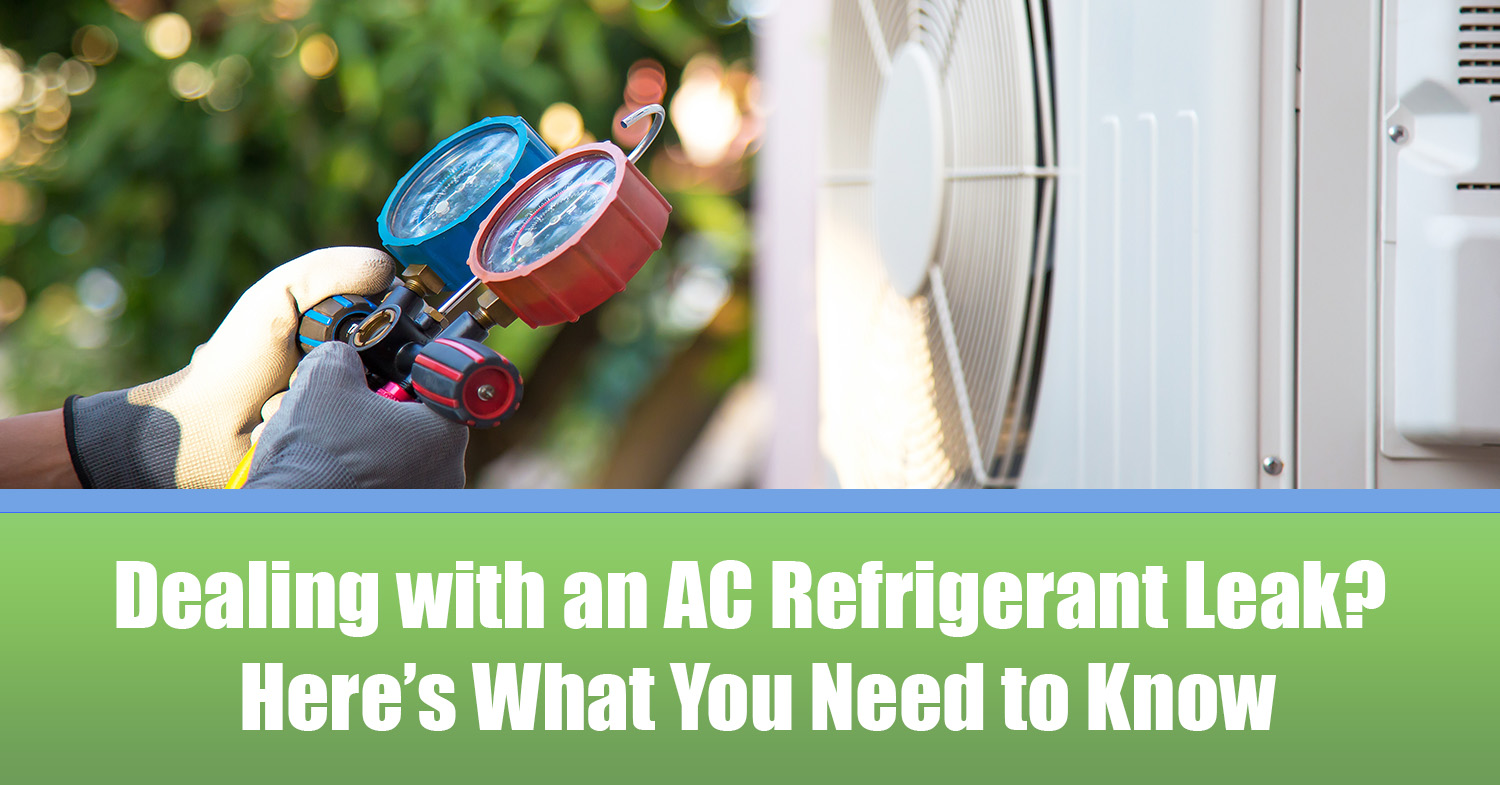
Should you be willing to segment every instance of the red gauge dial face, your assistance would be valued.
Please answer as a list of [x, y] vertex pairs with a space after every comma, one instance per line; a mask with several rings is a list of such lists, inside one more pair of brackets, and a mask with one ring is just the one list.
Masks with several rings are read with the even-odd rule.
[[605, 155], [589, 155], [581, 157], [552, 173], [528, 189], [527, 194], [516, 201], [517, 206], [508, 209], [486, 240], [478, 261], [485, 270], [492, 273], [507, 273], [548, 257], [589, 226], [591, 221], [609, 201], [612, 185], [618, 174], [615, 161]]

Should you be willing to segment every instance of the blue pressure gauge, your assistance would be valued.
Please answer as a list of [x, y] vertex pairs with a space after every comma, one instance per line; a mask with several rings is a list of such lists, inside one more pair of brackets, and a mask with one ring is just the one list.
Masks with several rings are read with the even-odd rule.
[[455, 133], [425, 155], [399, 182], [388, 198], [377, 222], [382, 243], [405, 265], [426, 264], [437, 273], [450, 290], [458, 290], [473, 277], [467, 261], [472, 244], [482, 222], [517, 183], [556, 155], [523, 118], [506, 116], [483, 120]]

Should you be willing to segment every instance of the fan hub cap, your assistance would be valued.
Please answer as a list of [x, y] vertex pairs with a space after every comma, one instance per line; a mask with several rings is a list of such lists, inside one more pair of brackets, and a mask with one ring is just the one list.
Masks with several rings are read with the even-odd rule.
[[896, 52], [876, 109], [872, 143], [872, 174], [877, 247], [892, 288], [905, 297], [913, 297], [924, 287], [937, 244], [943, 205], [942, 179], [944, 154], [943, 104], [938, 71], [926, 49], [918, 43], [906, 42]]

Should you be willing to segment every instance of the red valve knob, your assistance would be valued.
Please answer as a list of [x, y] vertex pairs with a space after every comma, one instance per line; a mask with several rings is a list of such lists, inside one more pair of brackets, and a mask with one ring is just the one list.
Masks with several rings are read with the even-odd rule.
[[480, 342], [467, 339], [438, 338], [427, 344], [415, 358], [410, 377], [413, 390], [425, 403], [448, 418], [471, 427], [488, 428], [496, 426], [516, 411], [522, 398], [523, 384], [520, 373], [511, 362]]

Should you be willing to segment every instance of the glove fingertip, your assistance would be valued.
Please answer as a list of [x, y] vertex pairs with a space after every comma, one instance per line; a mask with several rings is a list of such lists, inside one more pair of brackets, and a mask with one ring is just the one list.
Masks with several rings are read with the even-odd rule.
[[296, 380], [292, 383], [294, 388], [327, 382], [364, 385], [363, 365], [356, 351], [347, 344], [337, 341], [329, 341], [318, 346], [304, 358], [299, 366]]

